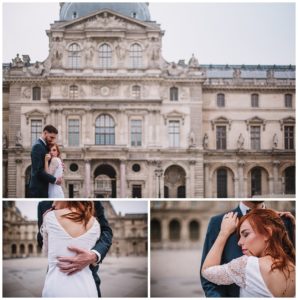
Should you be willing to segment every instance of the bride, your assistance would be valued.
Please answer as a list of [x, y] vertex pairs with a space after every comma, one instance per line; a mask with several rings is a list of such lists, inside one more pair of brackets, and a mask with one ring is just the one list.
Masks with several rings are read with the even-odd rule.
[[[272, 210], [268, 209], [254, 209], [239, 220], [236, 213], [231, 212], [225, 215], [222, 222], [220, 232], [215, 242], [209, 252], [202, 267], [202, 276], [209, 281], [219, 285], [229, 285], [234, 283], [240, 286], [240, 297], [295, 297], [295, 251], [293, 245], [290, 241], [283, 223], [278, 214]], [[226, 242], [231, 234], [236, 230], [240, 238], [238, 244], [242, 249], [244, 255], [224, 265], [220, 265], [222, 253]]]
[[[57, 144], [52, 144], [48, 146], [49, 150], [49, 152], [45, 157], [45, 163], [44, 167], [46, 172], [52, 175], [57, 178], [62, 177], [63, 175], [63, 167], [62, 162], [60, 157], [61, 153]], [[64, 198], [64, 193], [62, 188], [61, 185], [60, 185], [49, 183], [48, 192], [48, 197], [51, 198]]]
[[81, 247], [91, 249], [96, 243], [100, 234], [100, 226], [97, 220], [94, 216], [95, 210], [93, 201], [55, 201], [54, 204], [55, 209], [48, 212], [44, 215], [42, 228], [43, 236], [43, 251], [48, 257], [48, 269], [42, 293], [42, 297], [92, 297], [97, 298], [98, 294], [97, 287], [93, 278], [91, 269], [87, 266], [79, 272], [74, 273], [70, 276], [60, 271], [59, 267], [57, 266], [58, 262], [57, 257], [66, 256], [73, 256], [73, 252], [68, 250], [69, 246]]

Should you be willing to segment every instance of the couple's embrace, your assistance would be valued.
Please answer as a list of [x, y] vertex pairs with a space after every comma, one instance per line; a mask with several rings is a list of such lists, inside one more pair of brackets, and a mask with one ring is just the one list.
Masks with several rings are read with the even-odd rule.
[[106, 255], [112, 243], [112, 231], [104, 214], [104, 209], [102, 205], [99, 201], [41, 201], [38, 206], [38, 224], [40, 229], [37, 237], [39, 246], [43, 248], [43, 252], [48, 258], [48, 267], [44, 287], [42, 293], [42, 297], [101, 297], [99, 286], [100, 282], [98, 274], [98, 266], [102, 261]]
[[48, 125], [44, 127], [41, 137], [36, 142], [32, 147], [31, 156], [31, 176], [29, 186], [29, 192], [30, 198], [64, 198], [64, 194], [61, 186], [63, 174], [63, 163], [62, 163], [60, 150], [57, 144], [55, 143], [58, 131], [53, 125]]
[[265, 208], [263, 201], [244, 201], [234, 210], [226, 214], [213, 217], [210, 222], [207, 233], [202, 256], [201, 273], [201, 282], [205, 293], [207, 297], [295, 297], [295, 218], [289, 213], [282, 213], [269, 209]]

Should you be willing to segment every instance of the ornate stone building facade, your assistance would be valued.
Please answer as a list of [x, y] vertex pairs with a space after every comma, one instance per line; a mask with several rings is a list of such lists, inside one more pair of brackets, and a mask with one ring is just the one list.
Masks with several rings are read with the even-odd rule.
[[3, 75], [3, 187], [4, 197], [23, 197], [27, 195], [30, 176], [30, 152], [32, 144], [40, 135], [45, 124], [52, 124], [59, 129], [58, 143], [61, 147], [65, 169], [63, 186], [66, 197], [137, 197], [154, 198], [237, 197], [294, 195], [295, 191], [295, 151], [294, 147], [295, 117], [295, 66], [244, 66], [200, 65], [194, 56], [187, 62], [169, 63], [162, 56], [162, 38], [164, 33], [159, 25], [151, 20], [147, 3], [61, 3], [60, 20], [53, 23], [47, 33], [49, 40], [49, 57], [43, 62], [31, 63], [28, 55], [18, 56], [9, 64], [4, 64]]
[[[101, 201], [105, 209], [105, 214], [113, 231], [113, 243], [108, 255], [119, 256], [146, 256], [147, 254], [148, 241], [147, 226], [147, 214], [134, 214], [132, 213], [123, 215], [117, 214], [112, 205], [109, 201]], [[41, 251], [37, 244], [36, 238], [38, 230], [37, 221], [28, 220], [23, 216], [17, 207], [15, 201], [3, 201], [3, 258], [15, 258], [37, 256], [41, 256]], [[32, 203], [27, 202], [29, 206]]]
[[[223, 201], [152, 201], [151, 204], [151, 249], [202, 249], [209, 221], [212, 216], [223, 213], [235, 208], [238, 204], [238, 202], [232, 201]], [[295, 201], [266, 201], [266, 207], [274, 209], [278, 211], [290, 211], [295, 215]]]

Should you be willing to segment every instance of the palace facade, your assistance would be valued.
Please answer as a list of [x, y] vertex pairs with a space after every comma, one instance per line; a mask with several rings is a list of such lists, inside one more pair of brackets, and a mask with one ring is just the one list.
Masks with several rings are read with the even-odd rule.
[[200, 65], [194, 54], [189, 61], [167, 62], [162, 55], [162, 40], [164, 33], [160, 25], [151, 20], [148, 5], [144, 3], [60, 3], [60, 20], [54, 22], [46, 32], [49, 38], [49, 56], [42, 62], [31, 62], [29, 55], [16, 56], [11, 63], [3, 64], [3, 197], [27, 197], [31, 168], [30, 152], [32, 145], [41, 134], [43, 127], [47, 124], [53, 124], [59, 131], [58, 140], [65, 166], [63, 186], [66, 197], [125, 198], [186, 198], [277, 197], [293, 197], [295, 193], [295, 66], [235, 65]]

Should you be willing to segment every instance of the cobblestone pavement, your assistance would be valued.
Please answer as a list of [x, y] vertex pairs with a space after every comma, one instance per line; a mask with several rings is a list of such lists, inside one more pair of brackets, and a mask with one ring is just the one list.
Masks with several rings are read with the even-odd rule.
[[151, 297], [205, 297], [201, 286], [199, 273], [201, 254], [199, 250], [151, 250]]
[[[147, 297], [147, 257], [106, 257], [100, 268], [101, 287], [102, 297]], [[25, 258], [23, 259], [11, 259], [3, 261], [3, 297], [40, 297], [46, 273], [47, 265], [47, 258]]]

